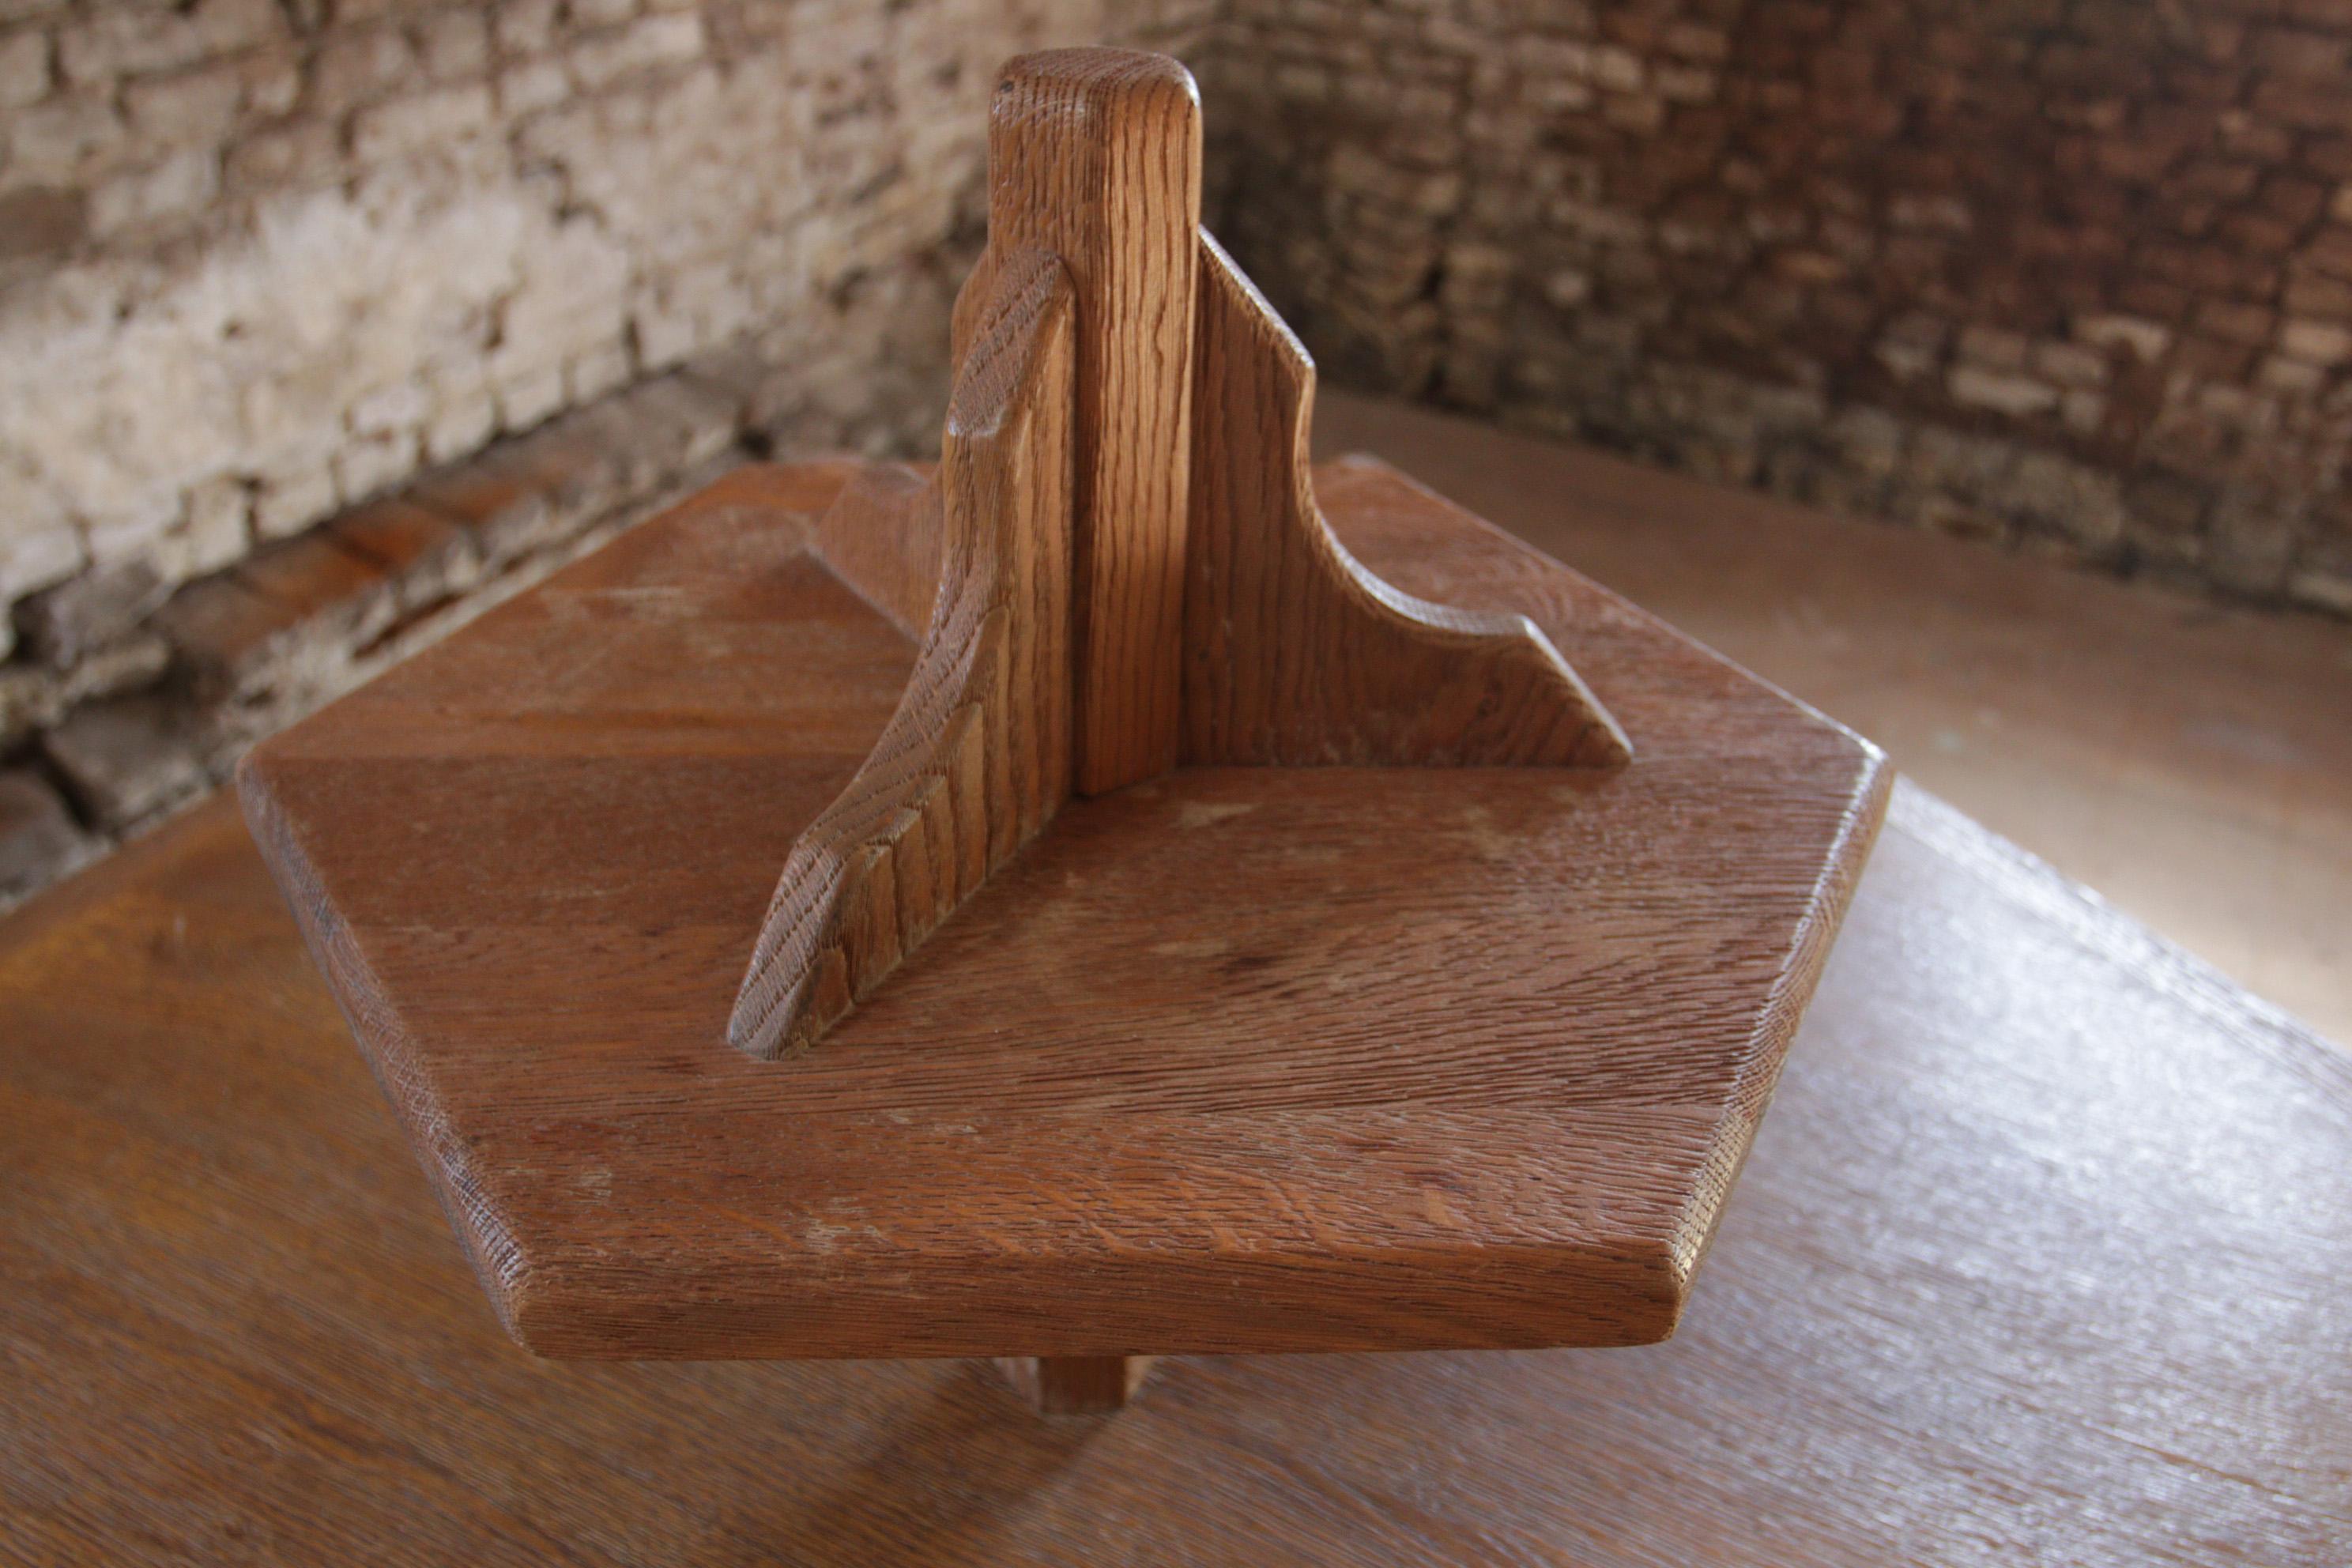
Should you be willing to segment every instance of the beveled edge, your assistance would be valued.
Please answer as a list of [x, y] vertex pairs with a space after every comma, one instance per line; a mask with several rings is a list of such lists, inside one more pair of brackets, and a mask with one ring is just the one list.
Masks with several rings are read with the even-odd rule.
[[[1893, 773], [1879, 748], [1643, 612], [1647, 626], [1701, 652], [1842, 739], [1853, 764], [1845, 810], [1788, 960], [1757, 1018], [1758, 1051], [1705, 1136], [1698, 1177], [1669, 1225], [1654, 1233], [1598, 1232], [1570, 1240], [1533, 1237], [1448, 1247], [1414, 1245], [1116, 1258], [1078, 1254], [989, 1255], [992, 1267], [976, 1270], [971, 1253], [931, 1253], [896, 1264], [886, 1281], [860, 1281], [818, 1257], [773, 1248], [715, 1256], [700, 1269], [682, 1271], [657, 1223], [642, 1255], [546, 1233], [441, 1110], [434, 1083], [375, 974], [328, 902], [300, 831], [282, 812], [269, 779], [283, 738], [257, 746], [237, 768], [238, 794], [258, 844], [509, 1335], [534, 1353], [568, 1359], [814, 1359], [888, 1356], [1116, 1355], [1483, 1348], [1612, 1348], [1655, 1342], [1673, 1334], [1885, 809]], [[774, 490], [835, 492], [848, 471], [754, 464], [643, 527], [664, 527], [711, 507], [773, 504]], [[1576, 573], [1374, 459], [1345, 465], [1393, 477], [1436, 507], [1445, 526], [1473, 526], [1554, 573]], [[1289, 1284], [1278, 1310], [1252, 1282]], [[1003, 1325], [1027, 1318], [1039, 1326], [1017, 1335]], [[1223, 1313], [1204, 1327], [1203, 1303], [1221, 1303]], [[1153, 1119], [1182, 1134], [1186, 1118]], [[1199, 1117], [1200, 1129], [1240, 1119]]]
[[[373, 1077], [404, 1126], [412, 1147], [500, 1322], [512, 1338], [528, 1348], [531, 1342], [526, 1322], [534, 1268], [526, 1241], [509, 1225], [467, 1142], [441, 1109], [435, 1081], [376, 973], [326, 893], [305, 834], [282, 805], [274, 775], [307, 719], [257, 742], [236, 761], [231, 782], [242, 816]], [[753, 505], [788, 515], [814, 515], [828, 508], [859, 466], [853, 460], [831, 458], [791, 465], [753, 464], [733, 470], [640, 527], [671, 525], [697, 513]], [[453, 633], [444, 647], [525, 605], [533, 595], [586, 566], [598, 552], [572, 563]], [[324, 714], [355, 693], [348, 693], [318, 710]]]

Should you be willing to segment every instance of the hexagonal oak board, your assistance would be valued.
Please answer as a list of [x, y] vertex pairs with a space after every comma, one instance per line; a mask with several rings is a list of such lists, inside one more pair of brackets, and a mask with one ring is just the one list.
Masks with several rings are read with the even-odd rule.
[[1881, 815], [1889, 772], [1876, 750], [1606, 592], [1375, 463], [1318, 469], [1316, 489], [1339, 536], [1370, 569], [1414, 595], [1531, 616], [1619, 717], [1636, 751], [1623, 770], [1188, 768], [1097, 799], [1076, 800], [811, 1051], [767, 1062], [729, 1046], [727, 1015], [778, 863], [852, 774], [894, 710], [916, 645], [809, 549], [809, 524], [845, 479], [843, 465], [744, 469], [260, 748], [242, 773], [247, 816], [509, 1330], [547, 1355], [714, 1358], [1259, 1352], [1642, 1343], [1672, 1332]]

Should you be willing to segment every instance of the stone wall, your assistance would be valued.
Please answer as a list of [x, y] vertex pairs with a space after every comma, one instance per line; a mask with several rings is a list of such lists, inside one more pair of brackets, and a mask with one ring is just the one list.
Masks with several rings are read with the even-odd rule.
[[978, 235], [984, 110], [996, 61], [1028, 47], [1105, 38], [1172, 48], [1195, 63], [1208, 108], [1211, 219], [1334, 375], [1816, 500], [2272, 600], [2351, 614], [2352, 0], [0, 0], [0, 908], [215, 783], [244, 745], [573, 556], [715, 468], [761, 450], [905, 449], [936, 437], [950, 298]]
[[950, 294], [978, 229], [985, 107], [998, 61], [1030, 47], [1110, 38], [1185, 49], [1207, 0], [0, 0], [0, 908], [215, 782], [244, 743], [550, 569], [707, 469], [756, 450], [898, 447], [936, 436]]
[[2352, 501], [2343, 480], [2352, 385], [2352, 0], [1234, 0], [1205, 76], [1223, 234], [1334, 376], [1814, 500], [2275, 601], [2352, 614]]

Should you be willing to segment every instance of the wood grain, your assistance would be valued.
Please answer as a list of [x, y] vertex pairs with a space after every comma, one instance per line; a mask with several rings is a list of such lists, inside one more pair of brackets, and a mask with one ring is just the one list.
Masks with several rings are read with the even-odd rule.
[[[1046, 400], [1072, 450], [1054, 454], [1048, 495], [1021, 489], [1018, 466], [967, 498], [1056, 538], [1031, 548], [1050, 584], [975, 581], [972, 550], [942, 559], [943, 539], [977, 538], [981, 574], [993, 572], [996, 518], [961, 513], [898, 465], [850, 479], [811, 542], [829, 566], [902, 631], [928, 627], [908, 689], [866, 768], [792, 847], [729, 1027], [730, 1039], [761, 1058], [805, 1048], [879, 983], [1058, 807], [1062, 798], [1013, 800], [995, 748], [1068, 750], [1082, 794], [1143, 784], [1176, 764], [1622, 767], [1632, 753], [1623, 731], [1527, 617], [1449, 609], [1412, 599], [1370, 574], [1338, 544], [1315, 505], [1305, 466], [1313, 366], [1293, 336], [1198, 225], [1200, 124], [1192, 81], [1175, 60], [1119, 51], [1074, 49], [1022, 57], [1008, 66], [991, 110], [991, 243], [955, 303], [952, 351], [959, 393], [1003, 355], [1006, 300], [1062, 253], [1073, 270], [1073, 377], [1024, 389], [1032, 422]], [[1066, 690], [1024, 680], [982, 701], [1002, 653], [998, 642], [1051, 645]], [[1003, 847], [955, 831], [960, 811], [977, 833], [998, 819], [1030, 824]]]
[[[766, 1058], [803, 1047], [869, 993], [948, 915], [1047, 823], [1071, 791], [1070, 542], [1072, 341], [1069, 285], [1057, 260], [1042, 251], [1017, 251], [1003, 257], [951, 396], [937, 492], [894, 512], [901, 490], [873, 498], [866, 531], [845, 527], [838, 501], [818, 530], [855, 550], [901, 517], [940, 516], [943, 542], [931, 619], [899, 703], [871, 753], [841, 795], [793, 842], [728, 1024], [736, 1048]], [[908, 571], [874, 570], [897, 611], [911, 607]], [[844, 493], [866, 500], [855, 482]]]
[[1076, 782], [1081, 793], [1098, 794], [1165, 773], [1177, 760], [1196, 230], [1200, 216], [1201, 127], [1197, 90], [1183, 66], [1164, 56], [1113, 49], [1066, 49], [1020, 57], [1007, 65], [996, 90], [990, 123], [990, 251], [998, 257], [1029, 246], [1059, 255], [1074, 283], [1077, 328], [1076, 555]]
[[1307, 466], [1314, 371], [1306, 351], [1205, 230], [1201, 244], [1184, 643], [1183, 759], [1192, 764], [1623, 766], [1632, 752], [1622, 729], [1525, 616], [1458, 610], [1413, 599], [1369, 573], [1335, 540], [1316, 504]]
[[[1916, 790], [1900, 789], [1679, 1334], [1645, 1349], [1162, 1360], [1133, 1405], [1113, 1422], [1033, 1422], [994, 1371], [971, 1362], [562, 1364], [519, 1353], [498, 1329], [229, 802], [185, 816], [0, 924], [0, 1558], [27, 1563], [634, 1564], [711, 1563], [1451, 1565], [2146, 1565], [2340, 1568], [2351, 1530], [2352, 1061]], [[1373, 564], [1392, 564], [1334, 508], [1344, 538]], [[738, 889], [749, 919], [772, 867]]]
[[1318, 399], [1316, 436], [1334, 454], [1369, 447], [1425, 484], [1611, 585], [1763, 676], [1874, 738], [1920, 782], [2054, 864], [2340, 1043], [2352, 1036], [2352, 667], [2338, 624], [2246, 607], [2220, 610], [2146, 581], [2128, 584], [2064, 569], [2060, 563], [1706, 483], [1593, 450], [1512, 435], [1469, 420], [1342, 395]]
[[756, 1062], [726, 1044], [727, 1007], [775, 864], [850, 781], [898, 707], [919, 650], [806, 547], [808, 503], [842, 477], [746, 470], [257, 750], [243, 775], [257, 827], [507, 1321], [533, 1348], [567, 1356], [1125, 1355], [1157, 1352], [1636, 1343], [1673, 1331], [1870, 838], [1886, 781], [1876, 752], [1601, 591], [1374, 464], [1320, 472], [1320, 504], [1352, 552], [1415, 595], [1529, 618], [1595, 679], [1641, 750], [1623, 770], [1195, 768], [1067, 807], [811, 1053]]

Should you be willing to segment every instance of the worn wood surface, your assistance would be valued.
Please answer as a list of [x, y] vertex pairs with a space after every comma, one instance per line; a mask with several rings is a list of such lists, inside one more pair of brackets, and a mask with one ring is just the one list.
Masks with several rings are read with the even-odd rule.
[[725, 1015], [773, 864], [846, 784], [900, 700], [915, 645], [803, 546], [805, 514], [840, 488], [839, 470], [748, 469], [257, 750], [244, 772], [249, 811], [330, 974], [509, 1324], [539, 1351], [593, 1356], [1058, 1355], [1644, 1342], [1671, 1332], [1876, 823], [1886, 776], [1874, 751], [1605, 593], [1379, 466], [1324, 469], [1321, 501], [1350, 550], [1408, 593], [1529, 618], [1599, 683], [1639, 752], [1625, 770], [1196, 768], [1069, 806], [814, 1051], [766, 1063], [729, 1047]]
[[2352, 1531], [2352, 1062], [1927, 797], [1900, 790], [1685, 1321], [1673, 1342], [1638, 1350], [1170, 1359], [1116, 1420], [1034, 1423], [992, 1368], [964, 1362], [587, 1364], [536, 1361], [501, 1335], [231, 806], [216, 802], [0, 923], [0, 1559], [32, 1563], [688, 1563], [1817, 1564], [2163, 1564], [2340, 1568]]
[[[1069, 281], [1053, 256], [1031, 249], [1004, 257], [950, 401], [937, 497], [924, 491], [910, 511], [941, 520], [934, 606], [905, 690], [874, 750], [841, 794], [793, 843], [728, 1025], [738, 1049], [766, 1058], [804, 1045], [870, 992], [946, 917], [1050, 820], [1071, 792], [1070, 509], [1072, 343]], [[830, 511], [818, 529], [839, 527]]]

